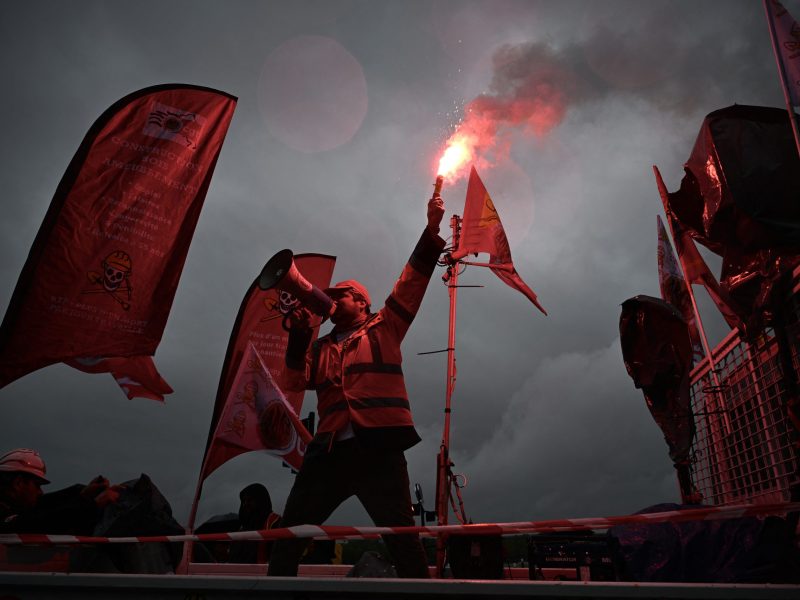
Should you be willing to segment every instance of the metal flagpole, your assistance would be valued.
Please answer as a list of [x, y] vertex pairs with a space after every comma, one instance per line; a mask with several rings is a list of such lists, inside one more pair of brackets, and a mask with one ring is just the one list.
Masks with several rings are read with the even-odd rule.
[[[193, 534], [195, 526], [196, 516], [206, 474], [206, 470], [209, 452], [217, 435], [220, 425], [219, 420], [215, 427], [211, 442], [205, 449], [195, 493], [188, 518], [187, 529], [187, 534]], [[184, 546], [181, 560], [177, 569], [177, 574], [188, 574], [189, 569], [189, 565], [191, 561], [194, 541], [184, 542]]]
[[[455, 350], [455, 337], [458, 271], [459, 261], [452, 261], [449, 265], [445, 276], [448, 287], [449, 297], [449, 318], [447, 356], [447, 370], [444, 425], [442, 440], [437, 458], [436, 503], [437, 525], [448, 525], [449, 501], [451, 485], [451, 461], [449, 457], [451, 402], [456, 379]], [[445, 559], [446, 535], [438, 535], [436, 549], [436, 576], [442, 578]], [[457, 248], [459, 243], [461, 228], [461, 218], [454, 214], [451, 218], [452, 240], [452, 247]]]
[[[193, 534], [199, 501], [204, 481], [203, 477], [205, 470], [207, 455], [207, 451], [204, 456], [194, 498], [190, 510], [186, 531], [189, 535]], [[193, 550], [193, 546], [194, 542], [190, 541], [186, 541], [183, 546], [183, 550], [181, 560], [176, 570], [176, 574], [189, 575], [189, 565], [191, 561]]]
[[799, 157], [800, 155], [800, 133], [798, 130], [797, 118], [793, 108], [785, 70], [778, 45], [775, 27], [774, 14], [771, 9], [770, 4], [770, 0], [763, 1], [769, 31], [777, 68], [779, 75], [787, 109], [787, 113], [790, 121]]
[[[683, 257], [680, 252], [677, 252], [687, 289], [692, 305], [706, 358], [709, 362], [709, 370], [713, 383], [714, 391], [721, 393], [722, 389], [718, 376], [714, 368], [715, 365], [703, 324], [697, 305], [691, 282], [686, 278], [686, 268]], [[654, 164], [653, 169], [657, 184], [658, 189], [663, 205], [672, 237], [675, 238], [675, 233], [670, 215], [671, 213], [668, 203], [668, 192], [658, 169]], [[725, 433], [730, 433], [730, 425], [728, 413], [724, 410], [722, 410], [723, 418], [727, 432]]]

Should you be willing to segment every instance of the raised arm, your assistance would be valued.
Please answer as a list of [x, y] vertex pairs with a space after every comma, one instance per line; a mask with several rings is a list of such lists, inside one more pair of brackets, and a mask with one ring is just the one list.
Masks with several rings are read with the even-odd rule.
[[435, 196], [429, 200], [427, 210], [428, 223], [385, 304], [384, 318], [395, 330], [400, 339], [404, 336], [418, 311], [439, 257], [445, 246], [445, 241], [437, 234], [444, 214], [444, 205], [441, 197]]

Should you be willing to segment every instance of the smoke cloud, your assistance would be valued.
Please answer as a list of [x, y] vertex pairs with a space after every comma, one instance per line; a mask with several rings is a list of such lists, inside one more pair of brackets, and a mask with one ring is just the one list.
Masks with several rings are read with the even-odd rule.
[[584, 75], [578, 73], [567, 58], [573, 51], [559, 51], [544, 43], [526, 43], [501, 45], [492, 56], [493, 73], [487, 92], [479, 95], [465, 105], [463, 118], [447, 143], [448, 148], [456, 143], [467, 148], [464, 164], [455, 176], [462, 176], [469, 162], [474, 162], [478, 169], [497, 165], [508, 157], [512, 143], [511, 133], [538, 136], [544, 136], [563, 121], [570, 107], [593, 94], [593, 87]]
[[[590, 21], [583, 21], [578, 36], [567, 44], [559, 45], [532, 40], [498, 46], [492, 54], [490, 79], [486, 91], [465, 104], [462, 118], [445, 146], [464, 146], [464, 163], [454, 175], [453, 180], [465, 176], [470, 162], [482, 171], [501, 164], [508, 158], [515, 136], [544, 137], [565, 121], [577, 106], [598, 105], [609, 98], [631, 107], [642, 102], [683, 120], [742, 100], [742, 90], [753, 89], [752, 82], [761, 78], [772, 69], [754, 49], [752, 40], [745, 35], [746, 19], [734, 20], [736, 31], [727, 30], [712, 16], [720, 9], [712, 5], [698, 8], [694, 14], [676, 10], [670, 3], [648, 4], [645, 11], [636, 3], [621, 3], [599, 9]], [[718, 60], [730, 65], [725, 78], [718, 78]], [[591, 119], [592, 110], [579, 112], [578, 118]], [[715, 55], [710, 55], [707, 48], [716, 47]]]

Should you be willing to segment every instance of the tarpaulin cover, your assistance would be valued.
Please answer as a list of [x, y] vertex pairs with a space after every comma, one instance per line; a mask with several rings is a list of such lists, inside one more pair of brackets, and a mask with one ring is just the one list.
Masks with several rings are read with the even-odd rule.
[[106, 507], [100, 521], [95, 528], [94, 535], [111, 537], [124, 536], [133, 536], [179, 535], [185, 533], [184, 528], [174, 519], [170, 504], [150, 478], [144, 472], [139, 478], [121, 483], [119, 499]]
[[[800, 560], [797, 549], [792, 542], [792, 532], [785, 519], [770, 517], [764, 520], [752, 517], [734, 519], [655, 524], [627, 525], [610, 528], [608, 534], [617, 553], [618, 570], [623, 579], [646, 582], [782, 583], [800, 583]], [[638, 514], [696, 508], [692, 505], [660, 504], [641, 510]]]
[[638, 295], [623, 302], [620, 320], [620, 339], [625, 366], [636, 387], [642, 389], [650, 412], [662, 431], [669, 448], [669, 454], [675, 464], [685, 463], [688, 459], [689, 451], [694, 434], [694, 422], [689, 393], [689, 375], [692, 364], [692, 347], [687, 324], [677, 309], [661, 299], [643, 295]]
[[[100, 520], [95, 527], [94, 535], [109, 537], [173, 535], [182, 535], [186, 530], [174, 519], [170, 504], [150, 478], [144, 473], [138, 478], [121, 484], [120, 496], [117, 501], [106, 506]], [[180, 556], [179, 545], [163, 543], [143, 543], [103, 548], [119, 571], [129, 573], [166, 573], [174, 570]]]
[[734, 245], [748, 251], [785, 246], [800, 246], [800, 163], [787, 113], [781, 109], [765, 107], [735, 105], [709, 113], [705, 118], [685, 168], [686, 172], [679, 191], [670, 195], [670, 203], [678, 219], [691, 230], [693, 237], [716, 252], [726, 245]]
[[740, 316], [750, 322], [768, 300], [774, 282], [795, 265], [800, 247], [800, 163], [787, 112], [776, 108], [734, 105], [711, 113], [705, 118], [685, 168], [686, 173], [677, 192], [669, 194], [669, 203], [675, 216], [696, 240], [724, 258], [720, 281], [723, 287], [746, 311]]

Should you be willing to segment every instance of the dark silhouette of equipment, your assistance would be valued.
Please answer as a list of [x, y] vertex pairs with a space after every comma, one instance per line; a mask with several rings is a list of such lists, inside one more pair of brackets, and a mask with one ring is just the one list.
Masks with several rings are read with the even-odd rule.
[[447, 556], [453, 577], [457, 579], [473, 579], [494, 580], [503, 578], [504, 558], [502, 543], [502, 537], [498, 535], [452, 535], [447, 541]]
[[415, 483], [414, 489], [417, 502], [413, 506], [413, 511], [415, 516], [419, 516], [421, 521], [421, 526], [425, 527], [427, 522], [434, 522], [436, 519], [436, 512], [425, 510], [424, 503], [424, 499], [422, 489], [419, 483]]

